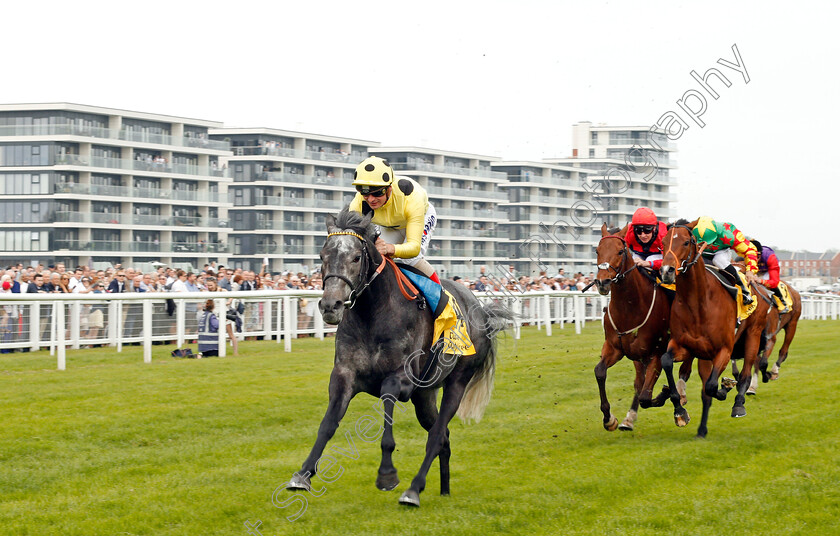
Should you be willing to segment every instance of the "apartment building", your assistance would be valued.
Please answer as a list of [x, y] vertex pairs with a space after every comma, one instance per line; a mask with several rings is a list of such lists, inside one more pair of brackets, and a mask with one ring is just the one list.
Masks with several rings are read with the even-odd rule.
[[0, 234], [0, 265], [23, 260], [34, 262], [62, 262], [68, 265], [87, 264], [99, 267], [119, 263], [141, 267], [158, 261], [170, 265], [197, 266], [227, 252], [227, 174], [219, 159], [230, 154], [228, 143], [209, 139], [208, 130], [222, 125], [216, 122], [66, 103], [0, 105], [0, 220], [4, 224]]
[[155, 263], [198, 269], [211, 260], [257, 271], [267, 262], [269, 270], [309, 271], [320, 264], [318, 255], [325, 239], [325, 217], [347, 205], [355, 193], [351, 184], [355, 166], [371, 154], [388, 159], [397, 174], [413, 177], [426, 189], [439, 217], [428, 255], [430, 263], [445, 277], [475, 277], [479, 272], [513, 268], [517, 274], [592, 271], [601, 222], [623, 226], [638, 206], [651, 206], [662, 219], [673, 217], [675, 148], [662, 133], [650, 134], [646, 127], [612, 127], [584, 122], [573, 125], [573, 156], [536, 162], [510, 161], [482, 155], [415, 147], [382, 147], [376, 141], [266, 128], [228, 128], [219, 122], [64, 103], [0, 105], [0, 244], [0, 265], [21, 261], [104, 267], [119, 263], [147, 270]]
[[325, 217], [329, 214], [337, 214], [352, 198], [355, 192], [351, 184], [354, 171], [358, 163], [367, 157], [369, 148], [378, 144], [371, 141], [264, 128], [215, 128], [210, 131], [210, 139], [231, 145], [232, 154], [223, 159], [233, 180], [228, 192], [230, 224], [228, 265], [260, 272], [263, 262], [268, 261], [268, 270], [308, 271], [321, 264], [318, 255], [326, 237]]

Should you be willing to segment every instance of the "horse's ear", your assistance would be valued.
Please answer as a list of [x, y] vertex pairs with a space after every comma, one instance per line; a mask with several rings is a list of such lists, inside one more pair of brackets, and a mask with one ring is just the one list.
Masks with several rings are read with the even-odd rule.
[[604, 237], [608, 236], [609, 232], [608, 229], [607, 224], [605, 221], [602, 225], [601, 230], [601, 236]]
[[693, 230], [697, 225], [698, 224], [699, 218], [687, 224], [687, 227]]
[[625, 237], [627, 233], [629, 226], [629, 224], [627, 224], [616, 233], [617, 235], [621, 237]]
[[336, 227], [336, 219], [333, 215], [329, 214], [326, 217], [325, 221], [328, 233], [331, 233]]
[[366, 238], [368, 238], [372, 241], [375, 241], [375, 234], [376, 230], [375, 227], [370, 225], [372, 219], [374, 215], [372, 211], [363, 217], [360, 226], [366, 230]]

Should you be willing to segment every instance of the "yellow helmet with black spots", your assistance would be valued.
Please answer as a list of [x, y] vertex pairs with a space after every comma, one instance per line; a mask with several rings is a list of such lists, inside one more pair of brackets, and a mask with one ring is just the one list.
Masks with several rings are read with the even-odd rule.
[[376, 156], [370, 156], [359, 164], [356, 169], [354, 175], [353, 186], [365, 186], [373, 188], [386, 186], [390, 186], [394, 179], [394, 174], [392, 168], [386, 160]]

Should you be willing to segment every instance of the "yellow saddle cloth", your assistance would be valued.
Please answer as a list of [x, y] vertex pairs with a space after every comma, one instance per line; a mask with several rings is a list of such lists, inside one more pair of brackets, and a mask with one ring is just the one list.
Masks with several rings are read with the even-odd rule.
[[781, 311], [783, 311], [786, 309], [790, 310], [793, 306], [793, 301], [789, 291], [788, 287], [785, 283], [780, 281], [778, 285], [778, 288], [783, 296], [784, 300], [780, 301], [778, 297], [773, 293], [773, 298], [777, 308]]
[[448, 301], [443, 311], [435, 320], [433, 340], [436, 344], [443, 335], [443, 340], [442, 344], [444, 353], [458, 355], [471, 355], [475, 354], [475, 348], [469, 336], [467, 329], [467, 322], [461, 309], [454, 296], [446, 290], [443, 290], [448, 297]]
[[750, 286], [743, 272], [738, 271], [738, 274], [743, 284], [744, 288], [746, 288], [749, 295], [753, 297], [752, 303], [748, 305], [744, 305], [741, 287], [736, 286], [737, 290], [738, 290], [736, 300], [738, 317], [738, 321], [740, 322], [749, 317], [759, 304], [757, 298], [750, 290]]

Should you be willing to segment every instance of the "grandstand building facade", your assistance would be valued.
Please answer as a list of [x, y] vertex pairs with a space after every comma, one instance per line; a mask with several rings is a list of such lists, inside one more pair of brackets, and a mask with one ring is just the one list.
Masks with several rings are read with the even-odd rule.
[[506, 161], [496, 157], [416, 147], [383, 147], [376, 141], [264, 128], [228, 128], [219, 122], [64, 103], [0, 105], [0, 244], [0, 265], [22, 262], [85, 264], [98, 268], [119, 263], [144, 269], [155, 263], [195, 269], [210, 261], [258, 271], [267, 258], [269, 270], [309, 271], [319, 265], [318, 253], [325, 239], [325, 215], [337, 212], [353, 198], [352, 175], [357, 164], [371, 154], [388, 159], [397, 174], [413, 177], [426, 189], [439, 217], [427, 257], [444, 277], [472, 277], [484, 270], [512, 269], [520, 275], [594, 270], [594, 248], [600, 237], [600, 224], [624, 225], [638, 206], [650, 206], [662, 219], [672, 217], [675, 148], [662, 133], [650, 134], [648, 127], [612, 127], [583, 122], [573, 126], [573, 156], [536, 162]]

